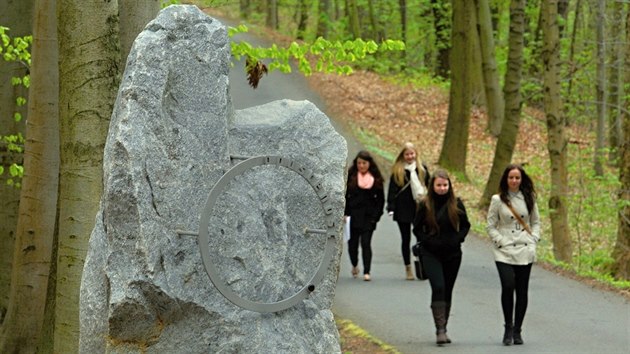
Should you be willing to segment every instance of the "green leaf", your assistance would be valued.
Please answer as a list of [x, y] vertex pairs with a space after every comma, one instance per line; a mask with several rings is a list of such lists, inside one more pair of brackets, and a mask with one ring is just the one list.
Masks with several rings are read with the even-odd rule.
[[228, 27], [228, 36], [231, 37], [232, 37], [237, 34], [242, 33], [246, 33], [248, 32], [248, 28], [247, 26], [243, 24], [240, 24], [236, 27]]
[[23, 166], [18, 165], [14, 163], [9, 167], [9, 172], [12, 177], [23, 177]]

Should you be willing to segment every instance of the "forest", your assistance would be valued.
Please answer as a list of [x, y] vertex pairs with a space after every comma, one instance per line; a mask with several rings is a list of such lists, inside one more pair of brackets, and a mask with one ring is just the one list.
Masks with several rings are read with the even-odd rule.
[[[266, 29], [282, 35], [283, 43], [272, 48], [256, 49], [244, 43], [232, 43], [233, 57], [248, 57], [250, 77], [261, 65], [270, 70], [290, 70], [290, 61], [305, 75], [350, 75], [354, 72], [368, 72], [393, 84], [421, 90], [429, 88], [443, 91], [449, 101], [436, 163], [454, 173], [461, 182], [470, 185], [479, 216], [475, 231], [484, 234], [481, 220], [504, 166], [511, 162], [527, 162], [526, 169], [535, 178], [545, 237], [539, 248], [539, 260], [581, 277], [591, 278], [622, 291], [630, 290], [630, 2], [626, 0], [272, 0], [201, 0], [187, 2], [236, 18], [249, 27]], [[80, 278], [102, 188], [102, 154], [110, 118], [127, 55], [136, 36], [161, 8], [180, 1], [122, 0], [103, 2], [81, 2], [77, 0], [24, 0], [0, 2], [0, 202], [0, 352], [33, 353], [77, 353], [79, 332], [78, 313]], [[372, 150], [389, 159], [401, 143], [377, 132], [355, 127], [358, 135], [370, 136], [362, 142]], [[490, 142], [482, 146], [489, 157], [488, 168], [480, 169], [469, 160], [470, 146], [484, 144], [469, 134], [481, 122]], [[535, 125], [545, 133], [536, 155], [523, 141], [536, 141], [522, 127]]]

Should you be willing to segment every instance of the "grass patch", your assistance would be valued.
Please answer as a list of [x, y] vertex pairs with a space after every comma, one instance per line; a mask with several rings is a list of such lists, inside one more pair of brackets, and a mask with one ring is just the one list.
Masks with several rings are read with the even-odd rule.
[[349, 320], [336, 318], [335, 321], [340, 334], [340, 338], [342, 353], [347, 354], [362, 354], [366, 353], [377, 354], [400, 354], [400, 352], [393, 347], [372, 336], [366, 331]]

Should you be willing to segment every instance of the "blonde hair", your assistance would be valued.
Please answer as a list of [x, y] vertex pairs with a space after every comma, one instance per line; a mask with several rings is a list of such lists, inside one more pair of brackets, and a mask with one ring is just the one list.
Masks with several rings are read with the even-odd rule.
[[425, 180], [425, 176], [426, 172], [419, 160], [418, 153], [413, 143], [409, 142], [405, 142], [394, 163], [392, 167], [392, 174], [394, 182], [401, 188], [405, 183], [405, 169], [404, 169], [406, 162], [404, 156], [405, 151], [410, 150], [414, 151], [416, 154], [415, 160], [417, 169], [418, 170], [419, 180], [424, 184]]

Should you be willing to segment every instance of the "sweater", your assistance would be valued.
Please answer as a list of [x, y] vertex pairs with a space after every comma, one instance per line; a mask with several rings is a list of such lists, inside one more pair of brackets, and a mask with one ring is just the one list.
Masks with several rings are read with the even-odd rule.
[[425, 204], [421, 203], [415, 220], [413, 232], [422, 244], [422, 252], [428, 252], [437, 257], [444, 260], [461, 256], [461, 244], [465, 239], [471, 226], [463, 203], [458, 197], [457, 204], [459, 211], [459, 230], [452, 224], [445, 207], [444, 212], [440, 212], [441, 207], [445, 204], [445, 198], [437, 197], [435, 202], [434, 211], [437, 215], [437, 222], [439, 229], [438, 233], [429, 232], [426, 223], [426, 216], [427, 210]]

